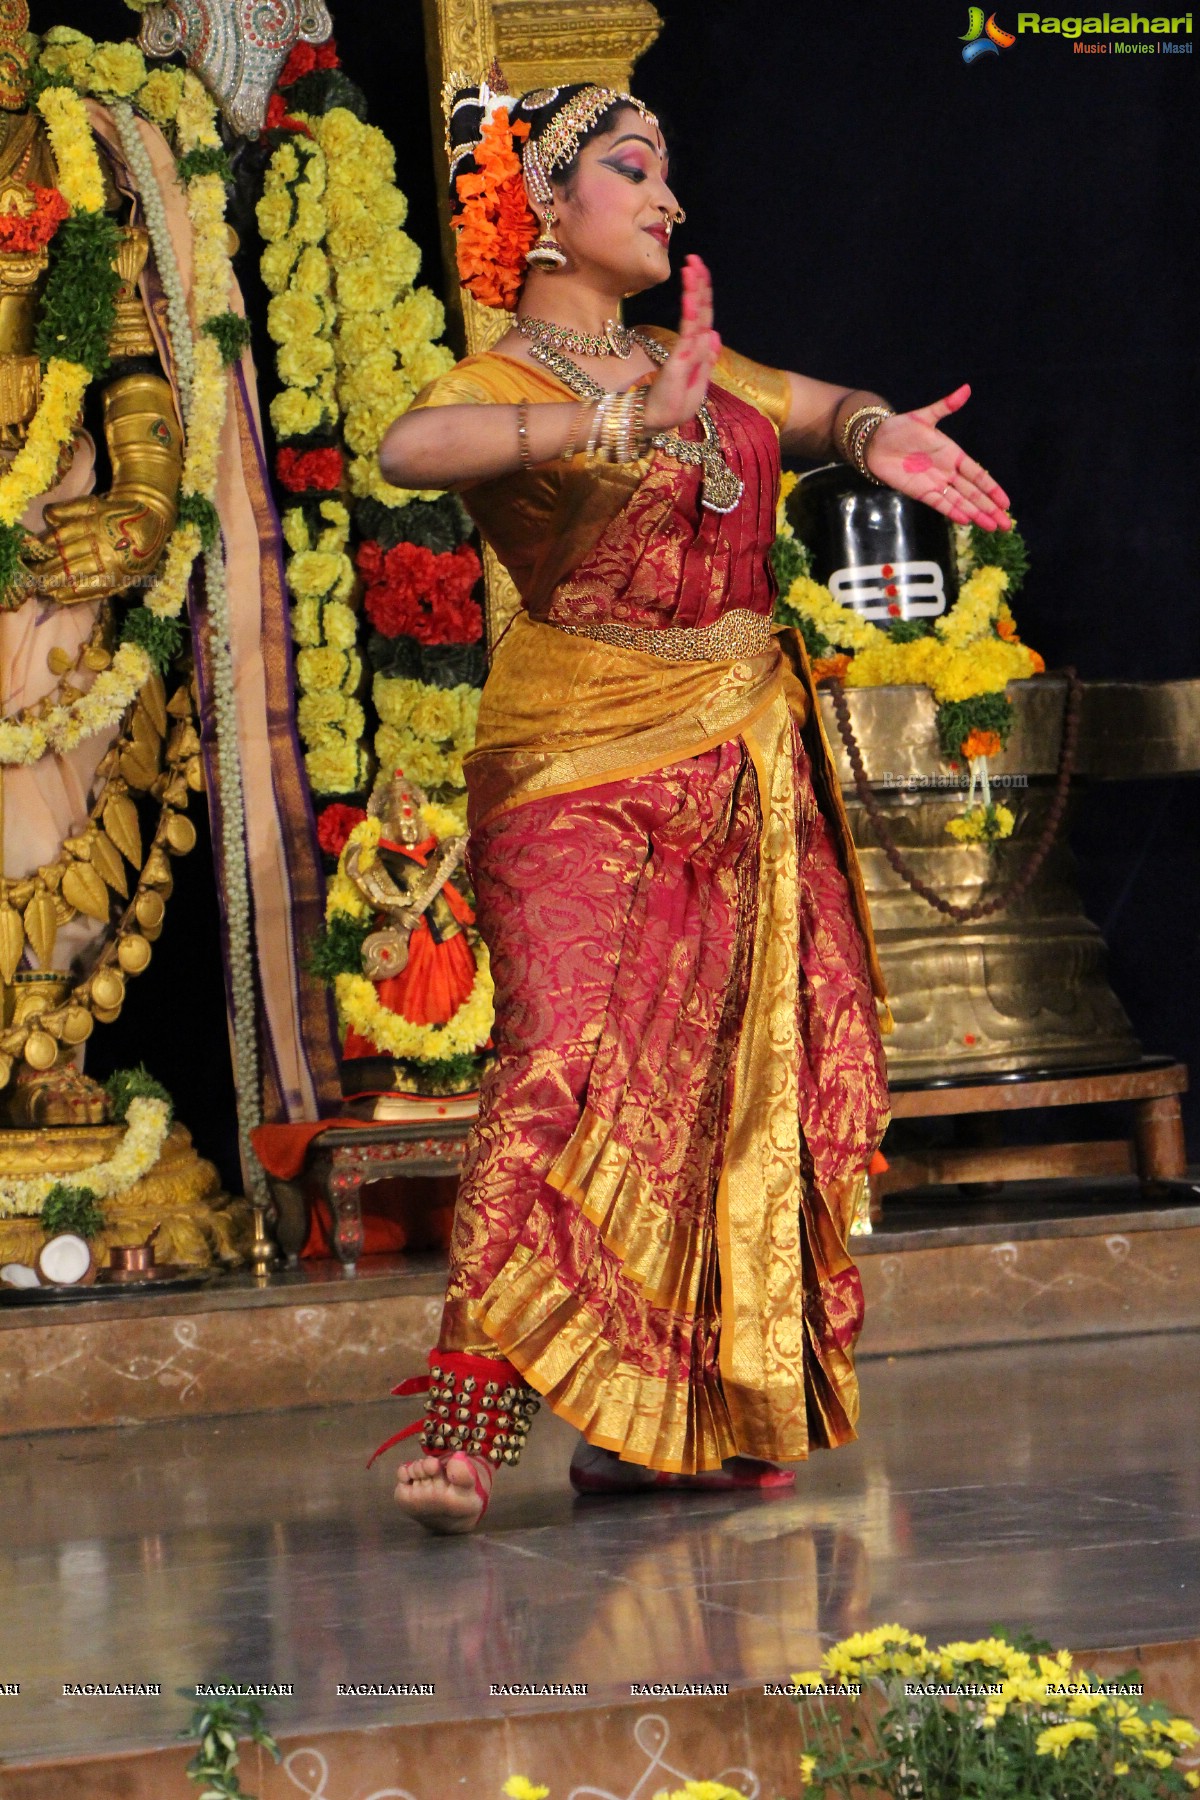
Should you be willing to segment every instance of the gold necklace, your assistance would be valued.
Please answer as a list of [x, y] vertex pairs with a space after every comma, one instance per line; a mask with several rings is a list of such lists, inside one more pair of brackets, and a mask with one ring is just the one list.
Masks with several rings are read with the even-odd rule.
[[[733, 512], [744, 494], [744, 484], [728, 465], [722, 452], [719, 436], [708, 408], [704, 403], [697, 415], [704, 436], [701, 444], [686, 440], [673, 431], [665, 430], [652, 436], [651, 443], [679, 461], [702, 469], [701, 506], [707, 510], [722, 514]], [[531, 339], [530, 354], [573, 392], [585, 399], [600, 399], [608, 392], [587, 373], [579, 368], [546, 337], [534, 332], [525, 332]], [[670, 353], [664, 346], [634, 329], [628, 335], [659, 366], [666, 362]]]
[[632, 352], [636, 334], [616, 320], [606, 320], [603, 335], [595, 336], [547, 321], [527, 316], [518, 316], [514, 322], [516, 331], [530, 340], [544, 343], [553, 349], [568, 351], [583, 355], [602, 356], [614, 355], [626, 360]]

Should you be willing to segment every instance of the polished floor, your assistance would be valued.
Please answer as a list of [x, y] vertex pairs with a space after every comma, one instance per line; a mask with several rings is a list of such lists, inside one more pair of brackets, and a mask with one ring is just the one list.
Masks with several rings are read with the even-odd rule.
[[[1078, 1649], [1200, 1638], [1200, 1340], [1181, 1333], [877, 1360], [864, 1364], [862, 1439], [801, 1468], [795, 1492], [782, 1498], [573, 1499], [564, 1480], [575, 1434], [542, 1411], [521, 1469], [503, 1478], [484, 1532], [465, 1540], [430, 1540], [392, 1510], [389, 1473], [397, 1454], [365, 1474], [365, 1454], [404, 1417], [399, 1403], [13, 1438], [0, 1445], [0, 1685], [20, 1682], [20, 1694], [0, 1698], [0, 1760], [170, 1742], [189, 1714], [179, 1689], [202, 1680], [294, 1683], [294, 1697], [266, 1702], [280, 1732], [395, 1719], [398, 1701], [338, 1696], [338, 1683], [434, 1683], [435, 1695], [402, 1702], [412, 1718], [460, 1717], [564, 1702], [489, 1695], [490, 1683], [587, 1682], [589, 1704], [628, 1698], [631, 1682], [761, 1682], [812, 1664], [824, 1644], [854, 1629], [895, 1620], [938, 1639], [976, 1634], [1001, 1621]], [[63, 1683], [161, 1683], [162, 1697], [64, 1697]]]

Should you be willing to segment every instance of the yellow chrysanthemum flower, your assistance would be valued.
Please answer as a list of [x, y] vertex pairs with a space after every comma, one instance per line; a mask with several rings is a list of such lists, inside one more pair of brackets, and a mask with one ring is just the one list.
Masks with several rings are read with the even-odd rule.
[[304, 761], [310, 784], [316, 793], [334, 795], [354, 792], [361, 786], [366, 774], [366, 761], [357, 744], [344, 742], [338, 745], [307, 752]]
[[343, 603], [326, 603], [322, 620], [326, 644], [336, 647], [350, 649], [357, 642], [357, 620], [351, 608]]
[[295, 436], [302, 436], [320, 429], [329, 422], [332, 415], [318, 392], [284, 388], [271, 399], [269, 414], [273, 428], [278, 438], [284, 439]]
[[141, 51], [135, 43], [127, 41], [107, 43], [99, 47], [89, 58], [88, 71], [91, 86], [98, 91], [120, 98], [128, 98], [143, 86], [147, 78], [147, 70]]
[[405, 370], [414, 390], [418, 391], [453, 367], [455, 359], [449, 348], [443, 344], [425, 343], [410, 357], [405, 359]]
[[1067, 1751], [1073, 1742], [1093, 1740], [1098, 1736], [1097, 1727], [1088, 1721], [1075, 1720], [1043, 1729], [1038, 1735], [1036, 1741], [1036, 1752], [1040, 1755], [1050, 1755], [1057, 1759]]
[[342, 558], [337, 555], [318, 550], [300, 550], [293, 556], [287, 566], [286, 577], [289, 589], [299, 598], [319, 598], [332, 593], [342, 573]]
[[1160, 1735], [1166, 1737], [1181, 1747], [1191, 1747], [1200, 1742], [1200, 1732], [1190, 1720], [1180, 1717], [1163, 1722], [1155, 1721], [1154, 1729]]
[[181, 101], [183, 89], [183, 70], [176, 68], [156, 68], [149, 72], [136, 95], [136, 105], [158, 124], [167, 124], [174, 120]]

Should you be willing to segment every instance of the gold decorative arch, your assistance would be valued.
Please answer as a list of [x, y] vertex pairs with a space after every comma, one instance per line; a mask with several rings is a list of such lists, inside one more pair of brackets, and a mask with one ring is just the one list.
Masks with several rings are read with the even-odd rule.
[[[441, 101], [443, 84], [450, 70], [469, 70], [482, 76], [494, 60], [498, 60], [514, 92], [580, 79], [619, 88], [630, 87], [633, 67], [659, 34], [663, 23], [650, 0], [423, 0], [434, 157], [438, 186], [444, 267], [451, 272], [455, 266], [454, 242], [449, 225], [448, 180]], [[481, 305], [451, 281], [447, 308], [460, 348], [471, 354], [491, 347], [507, 328], [507, 315]], [[484, 548], [487, 639], [493, 645], [520, 605], [512, 582], [492, 552]]]

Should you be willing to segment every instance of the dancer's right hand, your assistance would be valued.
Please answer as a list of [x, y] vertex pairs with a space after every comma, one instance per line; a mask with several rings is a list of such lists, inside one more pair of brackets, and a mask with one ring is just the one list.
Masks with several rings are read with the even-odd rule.
[[682, 312], [677, 343], [649, 389], [645, 410], [645, 423], [648, 431], [657, 432], [675, 427], [695, 417], [706, 396], [710, 377], [721, 348], [720, 336], [712, 329], [713, 311], [711, 277], [704, 262], [697, 255], [689, 255], [682, 267]]

